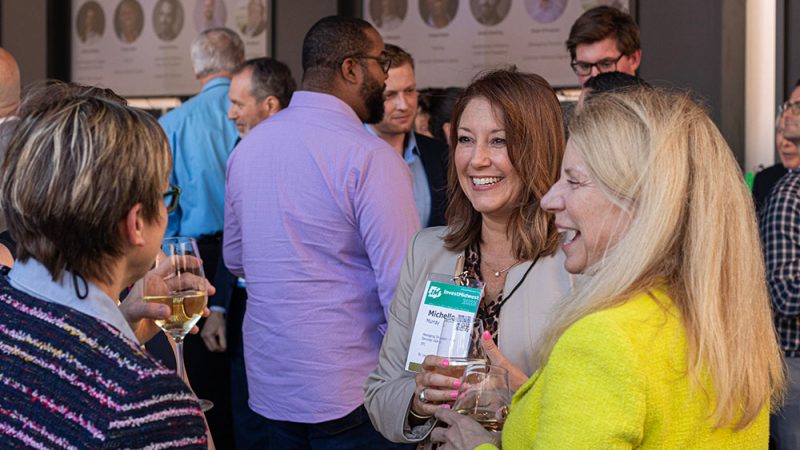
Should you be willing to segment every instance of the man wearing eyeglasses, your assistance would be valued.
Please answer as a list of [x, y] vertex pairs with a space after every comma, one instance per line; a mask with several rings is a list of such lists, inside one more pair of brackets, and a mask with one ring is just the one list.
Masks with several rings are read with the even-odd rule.
[[581, 88], [589, 78], [601, 73], [618, 71], [634, 76], [640, 64], [641, 56], [639, 29], [632, 16], [616, 8], [608, 6], [600, 6], [588, 10], [577, 19], [571, 28], [566, 45], [571, 57], [571, 66], [578, 79]]
[[789, 99], [783, 103], [781, 109], [783, 125], [783, 134], [786, 139], [796, 144], [800, 143], [800, 81], [799, 79]]
[[[800, 169], [792, 168], [775, 184], [760, 211], [760, 228], [765, 258], [768, 286], [771, 299], [775, 329], [784, 354], [788, 386], [783, 404], [770, 418], [770, 435], [778, 450], [800, 448], [800, 351], [800, 257], [800, 180]], [[788, 101], [783, 104], [779, 121], [785, 139], [797, 144], [800, 140], [800, 80], [798, 80]]]
[[224, 261], [234, 276], [246, 276], [248, 300], [242, 329], [250, 408], [261, 417], [262, 425], [253, 431], [253, 449], [398, 449], [375, 430], [363, 405], [363, 384], [378, 360], [388, 307], [394, 293], [408, 245], [420, 225], [414, 202], [411, 175], [402, 158], [387, 143], [365, 130], [363, 123], [379, 123], [384, 113], [383, 90], [391, 61], [385, 56], [383, 39], [373, 27], [361, 19], [332, 16], [317, 21], [304, 38], [302, 54], [303, 75], [301, 89], [294, 93], [288, 107], [248, 132], [228, 160], [225, 202]]

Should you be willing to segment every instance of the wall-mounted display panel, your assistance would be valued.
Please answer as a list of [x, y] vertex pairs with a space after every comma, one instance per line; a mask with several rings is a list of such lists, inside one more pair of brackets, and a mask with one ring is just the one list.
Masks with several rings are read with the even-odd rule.
[[577, 80], [570, 67], [570, 60], [565, 44], [571, 25], [586, 10], [604, 3], [628, 11], [630, 0], [363, 0], [363, 17], [377, 27], [386, 42], [398, 45], [411, 53], [415, 59], [417, 84], [421, 87], [440, 86], [464, 86], [480, 71], [500, 65], [514, 64], [521, 70], [540, 74], [554, 86], [565, 87], [577, 85]]
[[199, 33], [208, 28], [224, 26], [236, 31], [244, 41], [246, 59], [269, 55], [271, 32], [271, 15], [270, 0], [73, 0], [71, 14], [71, 79], [76, 82], [107, 87], [125, 96], [182, 96], [195, 94], [201, 86], [193, 74], [190, 53], [191, 42]]

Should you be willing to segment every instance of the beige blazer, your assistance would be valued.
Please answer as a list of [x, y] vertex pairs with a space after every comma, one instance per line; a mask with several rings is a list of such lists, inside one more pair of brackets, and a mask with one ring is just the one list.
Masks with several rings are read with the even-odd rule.
[[[445, 226], [423, 229], [413, 239], [404, 263], [395, 295], [389, 308], [388, 328], [382, 344], [378, 365], [365, 382], [365, 406], [376, 429], [393, 442], [419, 442], [427, 436], [432, 424], [410, 430], [407, 423], [408, 410], [415, 388], [414, 374], [404, 369], [412, 334], [428, 273], [453, 274], [459, 253], [449, 251], [444, 248], [442, 238], [445, 233]], [[560, 250], [556, 256], [540, 258], [516, 291], [503, 306], [500, 316], [498, 345], [501, 351], [518, 367], [530, 376], [535, 370], [530, 361], [535, 343], [549, 320], [552, 306], [565, 296], [571, 288], [571, 278], [563, 267], [564, 257]], [[507, 296], [519, 282], [531, 264], [528, 260], [508, 271], [503, 292]]]

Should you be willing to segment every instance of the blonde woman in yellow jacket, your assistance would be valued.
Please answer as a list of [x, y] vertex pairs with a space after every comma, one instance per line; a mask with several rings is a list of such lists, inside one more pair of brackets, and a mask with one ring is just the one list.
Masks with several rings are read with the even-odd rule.
[[451, 427], [434, 430], [432, 440], [443, 443], [442, 450], [465, 448], [542, 449], [708, 448], [743, 449], [767, 448], [770, 406], [780, 401], [784, 384], [782, 362], [771, 317], [753, 205], [731, 151], [707, 114], [685, 94], [670, 93], [656, 89], [634, 88], [591, 97], [572, 120], [560, 178], [542, 200], [542, 207], [555, 214], [556, 224], [564, 235], [565, 268], [570, 272], [587, 274], [556, 312], [532, 359], [539, 369], [516, 394], [501, 440], [470, 419], [442, 408], [435, 415]]

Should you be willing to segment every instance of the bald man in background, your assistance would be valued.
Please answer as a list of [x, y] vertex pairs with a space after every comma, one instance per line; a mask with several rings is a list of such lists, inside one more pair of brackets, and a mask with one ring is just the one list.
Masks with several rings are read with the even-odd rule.
[[21, 89], [19, 68], [15, 59], [9, 52], [0, 47], [0, 132], [2, 132], [2, 150], [5, 150], [6, 139], [10, 136], [6, 136], [8, 128], [6, 122], [16, 120], [16, 112], [20, 102], [20, 97]]
[[[16, 115], [20, 103], [21, 89], [20, 74], [17, 62], [13, 56], [6, 49], [0, 48], [0, 162], [3, 159], [7, 145], [12, 135], [15, 123], [18, 119]], [[13, 258], [12, 253], [7, 246], [10, 241], [7, 230], [4, 215], [0, 213], [0, 251], [0, 264], [9, 267], [13, 266]]]

